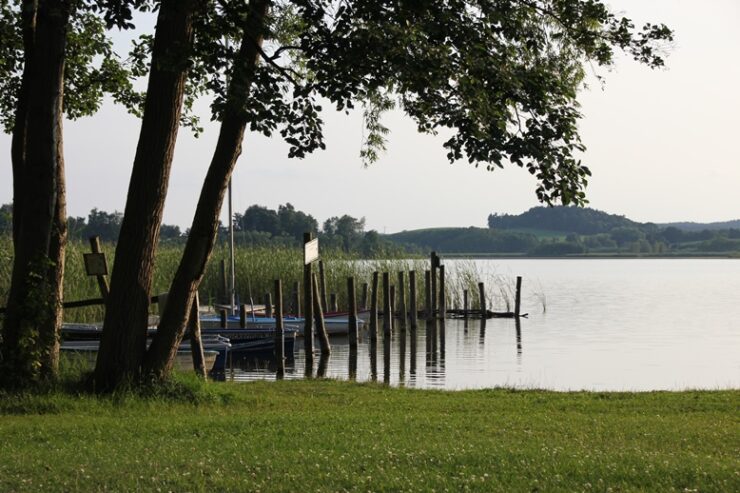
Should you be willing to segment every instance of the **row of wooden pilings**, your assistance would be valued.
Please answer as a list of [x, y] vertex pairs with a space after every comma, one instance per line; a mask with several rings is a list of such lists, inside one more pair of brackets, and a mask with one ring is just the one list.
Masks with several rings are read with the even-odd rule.
[[[371, 354], [376, 347], [381, 330], [380, 319], [382, 314], [382, 332], [384, 339], [389, 341], [394, 329], [394, 318], [403, 334], [409, 326], [414, 341], [420, 315], [427, 321], [438, 320], [444, 321], [448, 314], [445, 284], [445, 267], [434, 251], [431, 256], [431, 268], [424, 273], [425, 305], [421, 311], [417, 305], [417, 271], [408, 271], [408, 304], [406, 296], [407, 289], [406, 272], [397, 272], [398, 290], [391, 282], [390, 272], [372, 272], [371, 283], [363, 283], [359, 307], [362, 311], [367, 310], [369, 297], [369, 333]], [[323, 317], [326, 312], [326, 286], [323, 262], [319, 262], [319, 273], [315, 273], [311, 264], [304, 265], [303, 300], [303, 311], [300, 302], [300, 283], [294, 283], [291, 301], [293, 312], [304, 319], [304, 348], [307, 368], [313, 365], [315, 350], [315, 335], [318, 340], [322, 362], [331, 354], [331, 346]], [[276, 318], [275, 342], [278, 379], [285, 374], [283, 286], [281, 280], [275, 280], [273, 292], [265, 294], [266, 316]], [[351, 359], [356, 360], [358, 340], [358, 309], [355, 277], [348, 277], [346, 286], [348, 303], [348, 339]], [[478, 286], [479, 310], [471, 310], [468, 306], [468, 291], [464, 291], [463, 309], [454, 311], [466, 318], [470, 315], [485, 319], [493, 314], [486, 308], [485, 284], [481, 281]], [[510, 316], [518, 320], [520, 313], [521, 276], [517, 280], [514, 312], [503, 312], [498, 316]], [[240, 311], [240, 326], [245, 327], [247, 323], [246, 306], [242, 305]], [[330, 296], [332, 311], [337, 311], [336, 294]], [[222, 311], [222, 323], [225, 327], [226, 318]], [[273, 298], [275, 301], [273, 314]]]

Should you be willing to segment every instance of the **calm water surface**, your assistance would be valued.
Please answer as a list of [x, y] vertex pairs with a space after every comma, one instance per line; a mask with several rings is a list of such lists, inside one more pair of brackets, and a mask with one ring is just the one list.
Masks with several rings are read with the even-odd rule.
[[[493, 279], [504, 279], [503, 291], [511, 290], [514, 276], [524, 276], [522, 310], [530, 314], [518, 325], [512, 319], [472, 320], [447, 320], [443, 326], [420, 324], [415, 339], [396, 330], [389, 345], [380, 338], [374, 366], [366, 333], [359, 346], [356, 375], [358, 381], [376, 380], [406, 387], [454, 389], [487, 388], [499, 386], [561, 390], [658, 390], [740, 388], [740, 260], [718, 259], [679, 259], [549, 260], [509, 259], [505, 260], [445, 261], [449, 273], [457, 267], [475, 267], [493, 295], [494, 309], [506, 310], [506, 300], [493, 287]], [[349, 379], [349, 350], [346, 338], [332, 338], [332, 356], [322, 363], [317, 356], [312, 367], [306, 368], [302, 339], [297, 340], [295, 361], [290, 364], [286, 378], [305, 378], [306, 374]], [[265, 363], [234, 371], [235, 380], [275, 379], [274, 370]]]

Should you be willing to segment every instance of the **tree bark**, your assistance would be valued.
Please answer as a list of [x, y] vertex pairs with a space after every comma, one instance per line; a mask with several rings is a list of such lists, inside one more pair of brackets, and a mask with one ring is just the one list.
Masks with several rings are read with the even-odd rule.
[[62, 125], [63, 84], [67, 31], [71, 6], [65, 1], [40, 0], [34, 9], [33, 2], [22, 2], [22, 17], [24, 35], [25, 63], [16, 115], [12, 151], [14, 179], [14, 192], [20, 211], [14, 210], [14, 261], [0, 355], [4, 385], [23, 386], [46, 376], [55, 376], [58, 354], [56, 326], [60, 316], [61, 274], [63, 270], [64, 246], [64, 219], [59, 224], [55, 219], [59, 211], [64, 214], [64, 193], [59, 194], [59, 187], [63, 188]]
[[132, 170], [125, 211], [116, 251], [100, 347], [94, 375], [96, 390], [110, 390], [124, 381], [136, 378], [140, 372], [146, 348], [146, 332], [154, 259], [182, 107], [189, 56], [192, 50], [193, 18], [199, 0], [163, 0], [160, 6], [154, 41], [151, 67], [139, 140]]
[[271, 0], [252, 0], [249, 5], [250, 11], [245, 22], [244, 33], [240, 46], [238, 58], [230, 80], [228, 97], [217, 144], [203, 186], [183, 255], [169, 292], [168, 300], [156, 334], [146, 356], [146, 375], [156, 379], [165, 379], [170, 373], [179, 344], [183, 337], [194, 296], [201, 281], [215, 241], [223, 199], [236, 161], [241, 152], [241, 146], [246, 126], [246, 119], [242, 110], [248, 96], [259, 57], [258, 47], [262, 44], [265, 27], [265, 17]]

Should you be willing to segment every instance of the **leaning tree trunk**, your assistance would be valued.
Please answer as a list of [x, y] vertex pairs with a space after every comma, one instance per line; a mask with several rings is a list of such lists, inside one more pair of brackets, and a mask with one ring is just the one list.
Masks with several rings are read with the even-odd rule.
[[[22, 119], [15, 125], [21, 134], [14, 137], [13, 148], [14, 193], [24, 198], [18, 215], [14, 209], [14, 262], [0, 354], [2, 373], [0, 377], [5, 385], [22, 386], [55, 373], [58, 354], [56, 324], [58, 313], [58, 284], [54, 281], [63, 267], [54, 263], [64, 259], [58, 248], [63, 245], [55, 234], [55, 213], [59, 205], [59, 182], [62, 146], [61, 133], [63, 82], [67, 31], [70, 5], [66, 2], [40, 0], [36, 6], [34, 27], [33, 15], [24, 10], [24, 43], [32, 39], [33, 47], [25, 62], [23, 79], [27, 85], [22, 88], [16, 114]], [[24, 9], [29, 7], [29, 2], [24, 2]]]
[[125, 380], [135, 378], [140, 372], [146, 347], [146, 332], [154, 259], [182, 107], [189, 56], [192, 50], [193, 18], [197, 0], [164, 0], [160, 5], [154, 41], [151, 67], [140, 134], [127, 196], [127, 202], [116, 251], [109, 294], [107, 300], [103, 332], [94, 375], [94, 382], [97, 390], [110, 390]]
[[205, 179], [184, 252], [168, 294], [167, 302], [157, 332], [147, 353], [145, 370], [148, 376], [157, 379], [164, 379], [169, 375], [190, 314], [194, 296], [202, 278], [215, 241], [224, 195], [236, 161], [241, 152], [241, 147], [246, 125], [243, 108], [249, 93], [259, 56], [258, 47], [262, 44], [265, 27], [265, 18], [270, 0], [251, 0], [250, 11], [246, 21], [237, 61], [234, 67], [229, 87], [229, 93], [216, 148]]

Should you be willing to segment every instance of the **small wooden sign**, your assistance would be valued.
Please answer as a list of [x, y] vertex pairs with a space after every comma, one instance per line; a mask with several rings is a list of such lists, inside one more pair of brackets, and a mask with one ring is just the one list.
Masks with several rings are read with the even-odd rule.
[[318, 260], [319, 256], [319, 245], [318, 238], [316, 238], [304, 244], [304, 265], [308, 265], [314, 261]]
[[104, 276], [108, 274], [107, 262], [104, 253], [83, 253], [86, 272], [88, 276]]

